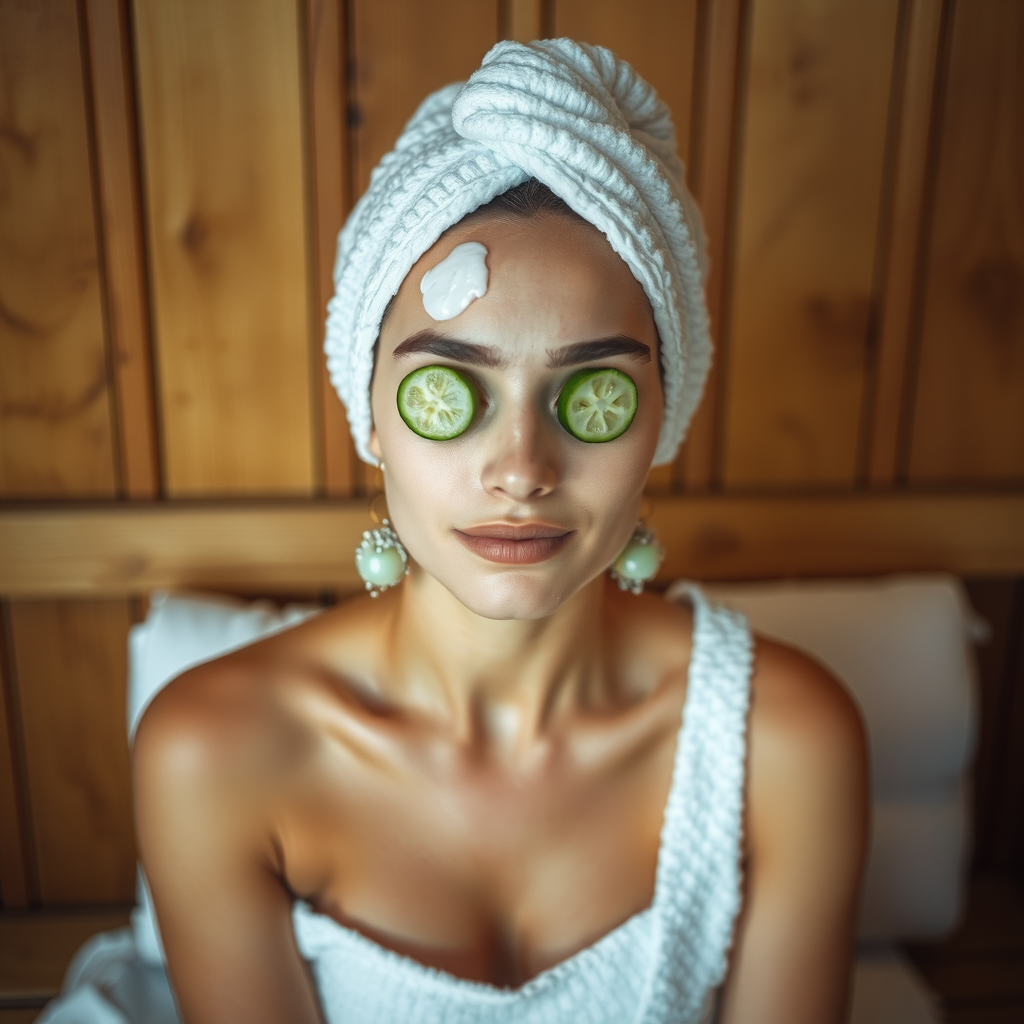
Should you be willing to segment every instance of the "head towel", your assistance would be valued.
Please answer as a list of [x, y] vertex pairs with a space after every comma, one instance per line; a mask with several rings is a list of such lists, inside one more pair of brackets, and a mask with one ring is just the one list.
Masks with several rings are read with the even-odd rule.
[[375, 462], [367, 447], [371, 428], [370, 388], [374, 348], [384, 310], [415, 262], [449, 228], [502, 192], [535, 177], [602, 232], [647, 292], [660, 338], [665, 397], [664, 417], [654, 460], [656, 466], [673, 460], [701, 395], [711, 362], [711, 344], [703, 288], [705, 268], [704, 243], [699, 214], [685, 186], [669, 110], [646, 81], [608, 49], [552, 38], [527, 45], [503, 41], [491, 49], [470, 79], [439, 90], [423, 101], [391, 151], [382, 160], [339, 236], [334, 278], [337, 292], [329, 305], [325, 349], [331, 380], [345, 405], [356, 449], [364, 461]]

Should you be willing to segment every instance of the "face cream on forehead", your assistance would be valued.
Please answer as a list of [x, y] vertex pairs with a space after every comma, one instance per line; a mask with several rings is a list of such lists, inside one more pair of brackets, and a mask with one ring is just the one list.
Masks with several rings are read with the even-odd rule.
[[478, 242], [467, 242], [456, 246], [446, 258], [423, 275], [420, 285], [425, 310], [434, 320], [443, 321], [454, 318], [466, 309], [472, 301], [487, 294], [488, 270], [485, 259], [488, 251], [484, 245]]

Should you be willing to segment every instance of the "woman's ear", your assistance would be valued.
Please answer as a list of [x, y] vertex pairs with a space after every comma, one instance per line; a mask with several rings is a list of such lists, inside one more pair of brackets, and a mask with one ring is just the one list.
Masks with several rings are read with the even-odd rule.
[[382, 461], [382, 452], [380, 447], [378, 435], [375, 426], [371, 426], [371, 428], [367, 446], [370, 452], [379, 462]]

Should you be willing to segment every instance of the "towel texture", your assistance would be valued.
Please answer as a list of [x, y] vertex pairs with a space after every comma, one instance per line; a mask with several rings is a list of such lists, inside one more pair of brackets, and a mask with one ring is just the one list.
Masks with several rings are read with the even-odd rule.
[[669, 110], [630, 66], [606, 49], [556, 38], [524, 45], [512, 42], [497, 43], [467, 82], [451, 85], [429, 96], [411, 119], [392, 152], [384, 157], [339, 237], [335, 274], [336, 293], [330, 304], [325, 345], [331, 379], [345, 405], [356, 448], [365, 462], [376, 462], [367, 448], [371, 425], [370, 388], [374, 347], [384, 310], [415, 262], [444, 232], [474, 210], [527, 179], [535, 177], [602, 232], [644, 288], [651, 303], [660, 339], [665, 394], [664, 415], [654, 465], [673, 460], [698, 402], [710, 367], [711, 347], [703, 290], [704, 244], [699, 214], [685, 186]]

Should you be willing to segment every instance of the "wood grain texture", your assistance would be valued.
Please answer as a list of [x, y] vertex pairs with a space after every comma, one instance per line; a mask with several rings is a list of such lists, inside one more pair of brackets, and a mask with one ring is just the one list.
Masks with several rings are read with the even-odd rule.
[[702, 400], [689, 429], [687, 439], [674, 468], [674, 480], [689, 493], [708, 492], [717, 481], [716, 455], [720, 442], [718, 438], [723, 379], [720, 367], [727, 359], [728, 331], [726, 300], [727, 279], [732, 260], [732, 207], [736, 154], [736, 112], [737, 84], [742, 45], [741, 0], [719, 0], [704, 5], [700, 26], [699, 80], [695, 86], [696, 96], [691, 164], [693, 189], [702, 211], [709, 255], [709, 268], [706, 293], [715, 351], [713, 363]]
[[417, 0], [351, 0], [353, 32], [353, 144], [355, 152], [355, 187], [357, 197], [366, 190], [371, 170], [393, 145], [405, 123], [428, 93], [450, 83], [467, 78], [497, 39], [499, 22], [497, 0], [437, 0], [428, 4]]
[[16, 713], [9, 673], [10, 667], [5, 615], [0, 614], [0, 910], [25, 909], [29, 904], [29, 882], [27, 874], [24, 842], [25, 836], [22, 818], [20, 760], [18, 756], [18, 737], [15, 733]]
[[116, 481], [89, 146], [89, 134], [77, 6], [64, 0], [39, 0], [33, 3], [0, 4], [0, 497], [113, 497]]
[[999, 741], [1002, 754], [995, 808], [992, 816], [996, 825], [992, 839], [992, 858], [995, 869], [1011, 872], [1024, 886], [1024, 601], [1017, 605], [1017, 617], [1008, 666], [1005, 704], [1002, 709], [1002, 734]]
[[1024, 973], [1020, 970], [1024, 959], [1024, 883], [1007, 875], [984, 875], [971, 878], [964, 917], [952, 935], [938, 942], [910, 944], [907, 948], [911, 961], [937, 996], [943, 1024], [1018, 1024], [1024, 1017]]
[[550, 8], [553, 0], [499, 0], [498, 8], [499, 24], [499, 33], [502, 39], [507, 39], [525, 43], [543, 38], [551, 34], [549, 26], [551, 15]]
[[126, 723], [127, 665], [127, 633], [130, 623], [129, 601], [122, 599], [87, 601], [15, 601], [10, 604], [11, 642], [25, 746], [27, 780], [40, 899], [43, 906], [130, 902], [134, 894], [136, 860], [132, 826], [130, 773]]
[[1024, 811], [1005, 806], [1001, 798], [1007, 773], [1005, 763], [1012, 722], [1018, 651], [1024, 639], [1024, 583], [1011, 579], [967, 580], [967, 590], [972, 606], [988, 625], [991, 635], [975, 652], [978, 668], [978, 697], [979, 729], [976, 753], [971, 773], [973, 825], [972, 869], [975, 873], [1005, 870], [1008, 865], [1000, 862], [1000, 853], [1005, 854], [1001, 840], [1008, 829], [1001, 819], [1008, 811], [1015, 818]]
[[803, 0], [757, 0], [752, 4], [738, 201], [735, 273], [731, 301], [724, 444], [724, 479], [729, 486], [850, 485], [855, 478], [861, 423], [866, 356], [872, 319], [876, 240], [885, 160], [890, 82], [896, 39], [898, 4], [878, 2], [807, 3]]
[[153, 588], [195, 588], [262, 593], [315, 592], [322, 588], [353, 592], [363, 586], [354, 568], [354, 551], [369, 523], [364, 501], [299, 503], [279, 506], [247, 505], [227, 507], [157, 505], [68, 511], [56, 509], [40, 512], [0, 511], [0, 594], [142, 594]]
[[1024, 5], [1016, 0], [986, 0], [955, 4], [931, 239], [908, 472], [911, 482], [1024, 481], [1024, 187]]
[[306, 21], [310, 141], [311, 145], [312, 212], [315, 258], [315, 287], [314, 330], [320, 421], [320, 490], [329, 497], [347, 497], [353, 493], [356, 457], [342, 404], [330, 382], [322, 349], [327, 305], [334, 292], [333, 271], [337, 237], [352, 204], [348, 129], [347, 46], [347, 30], [343, 0], [307, 0]]
[[[111, 506], [76, 510], [0, 511], [0, 593], [23, 596], [140, 594], [154, 588], [193, 588], [283, 594], [333, 589], [343, 593], [362, 589], [351, 556], [368, 522], [363, 502], [304, 502], [287, 505], [201, 506]], [[1024, 495], [877, 495], [818, 497], [656, 497], [650, 518], [669, 554], [660, 578], [734, 579], [785, 576], [859, 575], [926, 570], [1001, 576], [1024, 573]]]
[[897, 480], [900, 450], [904, 447], [903, 424], [908, 392], [908, 360], [913, 348], [911, 335], [914, 327], [925, 204], [930, 167], [929, 162], [942, 18], [942, 0], [910, 0], [907, 6], [901, 65], [902, 79], [892, 87], [899, 93], [896, 149], [891, 177], [891, 201], [879, 333], [872, 385], [870, 435], [865, 476], [873, 486], [889, 486]]
[[669, 552], [658, 579], [668, 581], [684, 577], [698, 579], [766, 579], [782, 577], [861, 576], [898, 572], [943, 571], [964, 574], [1018, 575], [1024, 562], [1024, 537], [1018, 525], [1024, 520], [1024, 496], [981, 499], [976, 505], [971, 497], [838, 496], [830, 497], [729, 498], [721, 497], [663, 499], [656, 501], [651, 522]]
[[121, 909], [0, 914], [0, 1001], [47, 999], [57, 994], [70, 961], [84, 941], [96, 933], [120, 927], [128, 923], [128, 912]]
[[307, 254], [302, 90], [297, 0], [184, 0], [171, 4], [155, 0], [138, 0], [134, 8], [148, 231], [159, 373], [165, 484], [167, 495], [309, 494], [313, 490], [312, 383]]
[[127, 498], [156, 498], [159, 488], [151, 345], [148, 316], [133, 82], [125, 0], [87, 0], [85, 6], [96, 151], [105, 275], [108, 341], [113, 357], [121, 490]]

